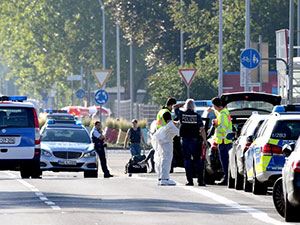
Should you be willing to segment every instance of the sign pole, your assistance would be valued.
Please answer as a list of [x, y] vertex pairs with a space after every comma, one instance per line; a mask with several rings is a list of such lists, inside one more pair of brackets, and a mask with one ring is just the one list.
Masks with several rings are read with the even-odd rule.
[[223, 4], [222, 0], [219, 0], [219, 87], [218, 94], [220, 97], [223, 91], [223, 48], [222, 50], [223, 44], [223, 8]]
[[187, 86], [187, 99], [191, 98], [190, 97], [189, 86]]
[[72, 95], [72, 107], [74, 104], [74, 93], [73, 88], [74, 88], [73, 84], [73, 80], [71, 81]]
[[294, 1], [292, 0], [290, 0], [289, 27], [289, 63], [289, 78], [288, 103], [291, 104], [292, 104], [293, 100], [293, 64], [294, 50], [293, 52], [294, 44]]
[[[246, 32], [245, 37], [245, 49], [249, 49], [250, 47], [250, 0], [246, 0], [245, 2], [246, 6], [245, 7], [246, 19], [245, 28]], [[249, 91], [249, 76], [250, 72], [248, 68], [246, 68], [245, 79], [245, 92]]]

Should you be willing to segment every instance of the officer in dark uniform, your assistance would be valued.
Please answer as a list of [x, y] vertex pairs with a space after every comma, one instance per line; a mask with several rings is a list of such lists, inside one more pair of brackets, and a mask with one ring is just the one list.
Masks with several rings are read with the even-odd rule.
[[181, 144], [184, 160], [184, 166], [186, 171], [186, 175], [187, 181], [186, 185], [190, 186], [194, 185], [193, 181], [192, 156], [193, 158], [193, 162], [195, 166], [195, 172], [197, 173], [198, 183], [199, 186], [205, 186], [204, 178], [203, 173], [203, 167], [201, 159], [201, 153], [202, 147], [201, 149], [200, 132], [203, 139], [204, 144], [206, 144], [206, 134], [201, 117], [195, 110], [195, 104], [193, 99], [187, 99], [184, 105], [184, 111], [179, 110], [179, 108], [175, 108], [175, 112], [179, 119], [181, 124], [180, 129]]
[[101, 122], [96, 120], [94, 128], [91, 132], [91, 137], [95, 147], [96, 152], [97, 152], [100, 159], [101, 167], [104, 174], [104, 178], [109, 178], [114, 176], [112, 175], [111, 175], [107, 167], [106, 157], [104, 147], [104, 143], [105, 137], [102, 132], [101, 126]]

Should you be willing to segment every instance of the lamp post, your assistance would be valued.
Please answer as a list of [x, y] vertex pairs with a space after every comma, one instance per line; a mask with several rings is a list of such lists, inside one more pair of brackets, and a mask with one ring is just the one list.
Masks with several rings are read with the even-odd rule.
[[219, 86], [218, 95], [221, 96], [223, 89], [223, 7], [222, 9], [223, 5], [222, 0], [219, 0]]
[[292, 0], [290, 0], [289, 5], [290, 3], [289, 10], [289, 58], [288, 62], [289, 66], [289, 82], [288, 99], [288, 103], [291, 104], [293, 103], [293, 65], [294, 49], [294, 1]]
[[[245, 35], [245, 49], [249, 49], [250, 47], [250, 0], [246, 0], [245, 5], [246, 3], [245, 9], [246, 17], [245, 28], [246, 32]], [[248, 92], [249, 90], [249, 80], [250, 70], [247, 68], [246, 67], [245, 74], [245, 92]]]
[[102, 61], [103, 67], [104, 70], [106, 68], [105, 61], [105, 16], [104, 3], [103, 5], [102, 0], [99, 0], [100, 6], [101, 4], [102, 16], [103, 28], [102, 39], [103, 43], [102, 48], [103, 49], [102, 53], [102, 57], [103, 63]]

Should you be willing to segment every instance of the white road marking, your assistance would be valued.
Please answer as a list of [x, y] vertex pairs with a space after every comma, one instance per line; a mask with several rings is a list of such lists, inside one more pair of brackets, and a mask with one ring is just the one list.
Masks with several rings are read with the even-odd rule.
[[[286, 224], [286, 223], [279, 221], [270, 217], [264, 212], [260, 210], [250, 207], [242, 205], [229, 199], [222, 196], [209, 191], [205, 190], [202, 188], [190, 187], [186, 186], [183, 184], [176, 182], [178, 184], [175, 186], [170, 186], [173, 187], [182, 188], [182, 189], [197, 193], [197, 194], [201, 194], [202, 196], [207, 197], [215, 201], [232, 208], [249, 213], [252, 217], [261, 221], [265, 223], [277, 225], [282, 225]], [[153, 180], [157, 181], [157, 179], [142, 177], [141, 178], [138, 174], [134, 174], [133, 173], [132, 178], [146, 180]]]
[[19, 182], [24, 185], [24, 186], [28, 188], [33, 192], [35, 193], [35, 195], [39, 197], [39, 199], [49, 206], [54, 210], [60, 210], [62, 209], [58, 206], [56, 206], [54, 202], [48, 200], [48, 198], [44, 196], [45, 195], [41, 192], [34, 186], [30, 184], [24, 180], [21, 179], [17, 177], [13, 174], [9, 172], [6, 171], [5, 173], [9, 175], [11, 178], [15, 178], [15, 180]]

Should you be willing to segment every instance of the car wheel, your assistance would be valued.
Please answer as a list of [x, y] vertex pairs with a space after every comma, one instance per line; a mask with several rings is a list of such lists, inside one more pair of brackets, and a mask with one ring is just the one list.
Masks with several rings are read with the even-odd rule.
[[236, 179], [232, 178], [230, 166], [228, 168], [228, 183], [227, 181], [228, 188], [234, 188], [235, 180]]
[[236, 163], [235, 178], [235, 185], [234, 185], [236, 190], [242, 190], [243, 188], [243, 175], [242, 175], [238, 172], [238, 168]]
[[97, 178], [98, 176], [98, 170], [86, 170], [88, 171], [84, 171], [84, 178]]
[[20, 174], [22, 179], [26, 179], [30, 178], [30, 169], [29, 168], [24, 166], [25, 167], [22, 166], [20, 170]]
[[300, 220], [299, 211], [300, 207], [296, 207], [292, 206], [288, 200], [287, 195], [287, 193], [284, 197], [285, 205], [285, 212], [284, 214], [286, 223], [287, 222], [299, 222]]
[[252, 182], [251, 184], [248, 180], [247, 174], [246, 167], [244, 169], [244, 177], [243, 188], [245, 192], [251, 192], [252, 190]]
[[276, 209], [279, 214], [283, 217], [284, 217], [285, 210], [285, 206], [283, 190], [282, 185], [282, 178], [279, 178], [275, 183], [273, 187], [273, 202]]
[[267, 187], [266, 183], [262, 183], [258, 181], [256, 177], [256, 173], [254, 168], [255, 168], [253, 164], [254, 175], [253, 173], [253, 178], [252, 193], [256, 195], [266, 195], [267, 191]]
[[31, 169], [31, 178], [41, 178], [42, 172], [39, 165], [35, 166], [34, 165]]

